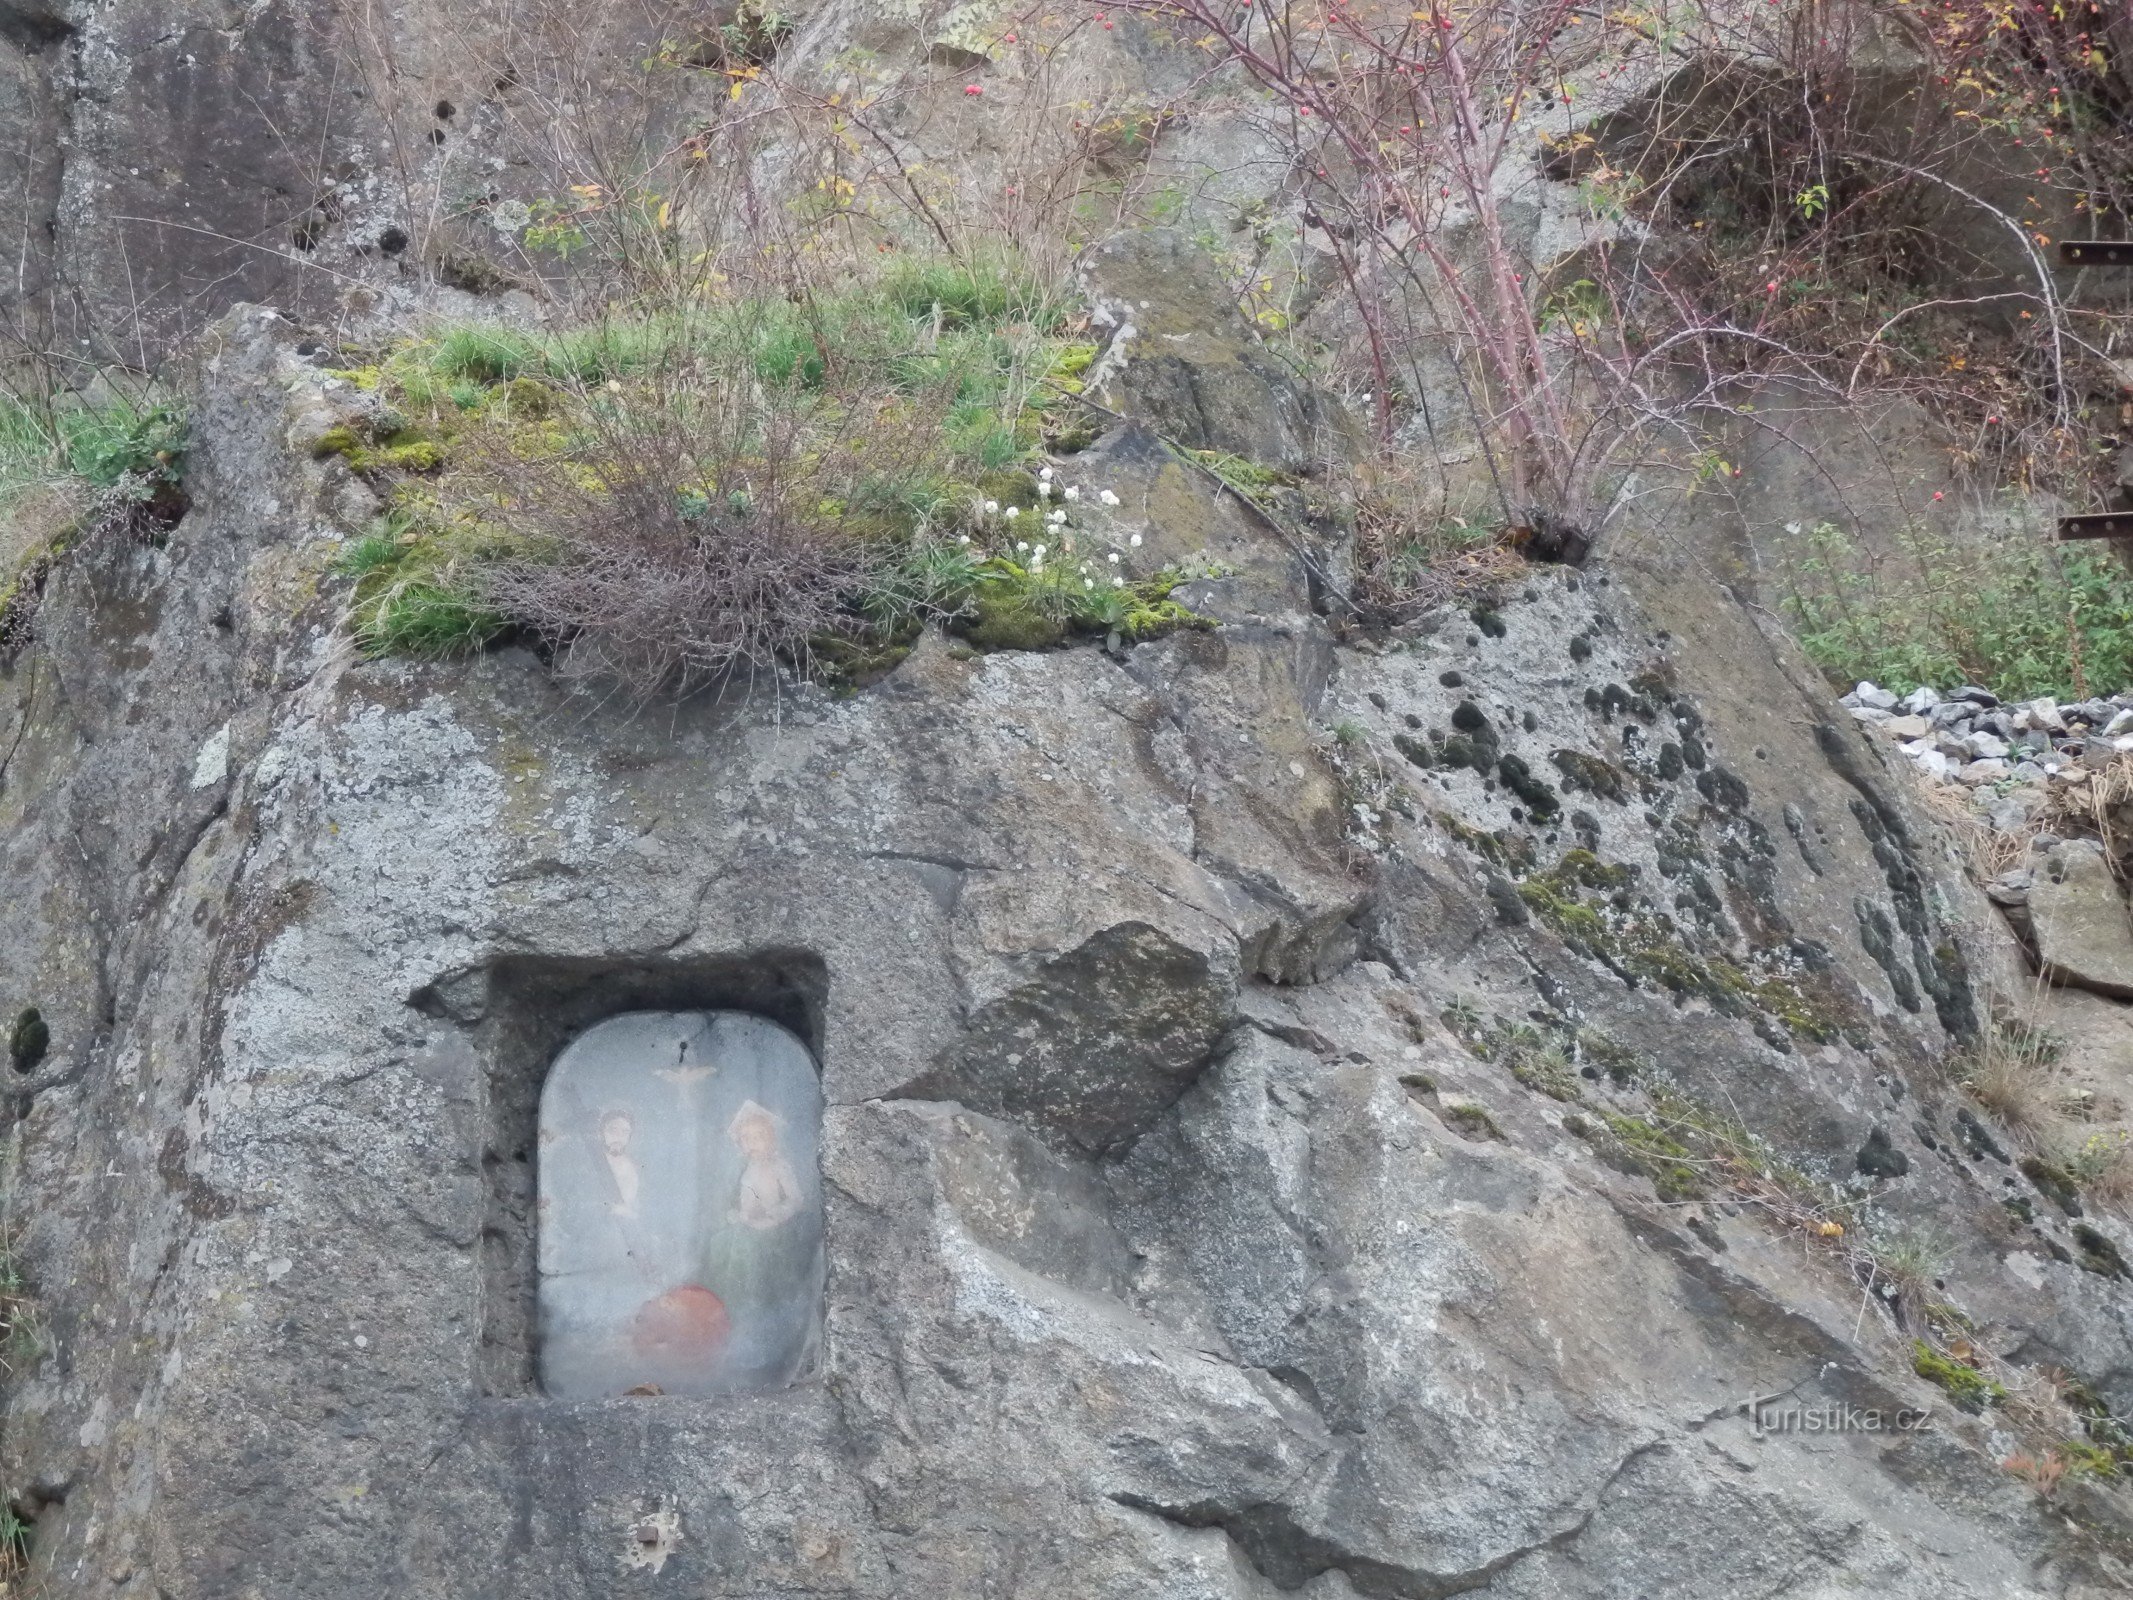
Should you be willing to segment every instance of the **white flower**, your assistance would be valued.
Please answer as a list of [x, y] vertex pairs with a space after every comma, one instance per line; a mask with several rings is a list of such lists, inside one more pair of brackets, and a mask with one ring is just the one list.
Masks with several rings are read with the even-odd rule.
[[1035, 488], [1039, 498], [1049, 498], [1052, 486], [1048, 480], [1040, 480]]
[[1093, 590], [1094, 584], [1093, 580], [1084, 578], [1084, 586], [1085, 590]]
[[1109, 553], [1107, 558], [1110, 564], [1116, 565], [1120, 563], [1121, 559], [1120, 555], [1115, 551]]
[[1062, 490], [1064, 500], [1071, 502], [1078, 500], [1080, 493], [1079, 487], [1069, 486]]
[[1020, 514], [1020, 508], [1011, 506], [1005, 509], [1004, 516], [1011, 520], [1018, 518]]
[[1124, 586], [1124, 581], [1122, 577], [1114, 576], [1113, 581], [1114, 588]]
[[1056, 526], [1063, 526], [1067, 520], [1067, 513], [1063, 510], [1053, 512], [1049, 519], [1050, 523]]
[[968, 546], [971, 542], [971, 537], [967, 534], [959, 535], [958, 543], [963, 546]]
[[1142, 535], [1136, 533], [1131, 536], [1128, 542], [1130, 547], [1138, 548], [1143, 544]]
[[1120, 499], [1114, 492], [1107, 488], [1100, 492], [1099, 497], [1100, 502], [1107, 507], [1117, 507], [1120, 503]]
[[1053, 477], [1053, 469], [1047, 466], [1040, 469], [1039, 476], [1040, 480], [1048, 481]]
[[996, 500], [990, 500], [984, 501], [983, 510], [988, 515], [998, 514], [1000, 507]]
[[1030, 547], [1028, 541], [1018, 541], [1016, 547], [1018, 552], [1027, 553]]
[[1046, 545], [1039, 543], [1033, 547], [1032, 553], [1033, 561], [1041, 561], [1044, 557], [1046, 553]]

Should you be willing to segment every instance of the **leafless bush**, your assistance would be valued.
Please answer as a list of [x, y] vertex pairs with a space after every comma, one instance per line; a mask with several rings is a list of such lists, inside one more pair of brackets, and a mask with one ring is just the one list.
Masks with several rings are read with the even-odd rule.
[[[1339, 276], [1382, 439], [1419, 430], [1446, 456], [1473, 443], [1504, 522], [1573, 555], [1638, 497], [1731, 475], [1719, 452], [1727, 438], [1774, 425], [1769, 410], [1858, 409], [1900, 392], [1954, 412], [1976, 432], [1970, 455], [2034, 477], [2045, 460], [2087, 464], [2073, 428], [2088, 350], [2044, 263], [2034, 203], [1998, 202], [1965, 181], [1968, 160], [2021, 116], [2046, 122], [2037, 169], [2008, 176], [2046, 188], [2063, 158], [2065, 106], [2036, 83], [1946, 89], [1956, 47], [1929, 26], [1902, 65], [1876, 44], [1870, 6], [1679, 2], [1601, 15], [1565, 0], [1483, 0], [1471, 6], [1377, 7], [1316, 0], [1249, 9], [1215, 0], [1119, 0], [1198, 36], [1215, 76], [1246, 79], [1265, 94], [1264, 131], [1295, 156], [1292, 199]], [[1553, 203], [1534, 172], [1576, 188], [1582, 212], [1542, 256], [1517, 213]], [[2018, 281], [1964, 288], [1952, 258], [1983, 259], [1967, 242], [1989, 236], [2007, 248]]]
[[808, 661], [815, 641], [855, 625], [846, 601], [894, 551], [867, 536], [867, 497], [896, 495], [909, 476], [913, 402], [884, 394], [854, 405], [829, 437], [803, 412], [765, 405], [747, 383], [668, 373], [586, 393], [568, 429], [492, 430], [466, 443], [467, 496], [506, 543], [479, 568], [487, 601], [547, 639], [570, 675], [612, 680], [638, 693], [687, 688], [734, 675], [749, 681]]

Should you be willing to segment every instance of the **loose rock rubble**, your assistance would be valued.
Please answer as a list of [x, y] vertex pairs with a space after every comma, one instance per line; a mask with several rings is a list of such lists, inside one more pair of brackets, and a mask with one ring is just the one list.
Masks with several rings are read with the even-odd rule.
[[2133, 751], [2133, 692], [2062, 705], [2048, 698], [2005, 703], [1988, 690], [1969, 684], [1944, 695], [1924, 685], [1903, 697], [1863, 681], [1841, 699], [1857, 722], [1897, 745], [1924, 777], [1968, 786], [1995, 832], [2023, 832], [2043, 811], [2052, 791], [2083, 788], [2098, 773]]
[[1903, 697], [1863, 681], [1842, 701], [1861, 724], [1894, 742], [1928, 783], [1967, 794], [1992, 844], [1985, 891], [2053, 983], [2121, 999], [2133, 998], [2133, 919], [2119, 881], [2127, 869], [2127, 842], [2133, 839], [2133, 693], [2061, 705], [2049, 699], [2004, 704], [1988, 690], [1967, 685], [1946, 696], [1924, 686]]

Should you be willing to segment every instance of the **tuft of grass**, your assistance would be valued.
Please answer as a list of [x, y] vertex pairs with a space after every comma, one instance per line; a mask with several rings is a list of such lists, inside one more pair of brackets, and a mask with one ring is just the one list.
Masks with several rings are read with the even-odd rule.
[[1940, 1235], [1914, 1228], [1877, 1226], [1866, 1229], [1859, 1245], [1870, 1267], [1866, 1287], [1908, 1317], [1930, 1308], [1953, 1258], [1949, 1244]]
[[2063, 1120], [2050, 1072], [2060, 1053], [2060, 1042], [2034, 1023], [2036, 1000], [2025, 1003], [1995, 997], [1988, 1022], [1976, 1040], [1953, 1059], [1952, 1074], [1969, 1098], [1989, 1114], [2019, 1143], [2032, 1150], [2044, 1148], [2057, 1136]]
[[74, 483], [99, 492], [120, 492], [142, 500], [155, 485], [176, 484], [182, 472], [188, 426], [181, 412], [167, 402], [123, 397], [99, 401], [60, 396], [33, 404], [0, 392], [0, 513], [17, 497], [36, 488]]
[[2083, 1196], [2100, 1207], [2123, 1214], [2133, 1210], [2133, 1134], [2123, 1129], [2093, 1133], [2078, 1147], [2063, 1156], [2058, 1165], [2079, 1188]]
[[13, 1580], [24, 1575], [28, 1571], [34, 1525], [16, 1512], [12, 1505], [0, 1500], [0, 1594], [6, 1593]]

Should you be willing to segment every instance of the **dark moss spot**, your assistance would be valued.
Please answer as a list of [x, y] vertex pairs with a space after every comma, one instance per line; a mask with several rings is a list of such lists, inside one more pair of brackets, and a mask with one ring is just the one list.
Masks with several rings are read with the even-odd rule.
[[1954, 1115], [1957, 1140], [1972, 1159], [1990, 1158], [2006, 1165], [2009, 1159], [1974, 1115], [1966, 1108], [1959, 1108]]
[[1746, 784], [1721, 766], [1701, 772], [1696, 782], [1697, 791], [1710, 803], [1722, 811], [1738, 813], [1747, 809], [1750, 797]]
[[1396, 749], [1410, 762], [1420, 768], [1429, 769], [1435, 766], [1437, 759], [1427, 744], [1407, 734], [1395, 734], [1392, 741]]
[[16, 1018], [10, 1033], [9, 1044], [10, 1061], [16, 1072], [26, 1074], [34, 1070], [46, 1056], [50, 1042], [50, 1029], [36, 1006], [25, 1008]]
[[1574, 790], [1580, 790], [1617, 803], [1624, 802], [1627, 792], [1626, 777], [1620, 769], [1601, 759], [1568, 749], [1559, 749], [1551, 753], [1550, 759], [1563, 774], [1564, 788]]
[[1855, 1156], [1857, 1171], [1871, 1177], [1899, 1177], [1907, 1174], [1911, 1166], [1907, 1155], [1894, 1145], [1884, 1128], [1875, 1127], [1870, 1132], [1865, 1142]]
[[1464, 686], [1465, 680], [1462, 674], [1455, 670], [1448, 670], [1440, 674], [1439, 681], [1442, 686], [1449, 688], [1459, 688]]
[[1560, 809], [1560, 803], [1554, 790], [1532, 773], [1523, 759], [1514, 754], [1506, 754], [1499, 759], [1498, 772], [1506, 787], [1525, 804], [1536, 821], [1544, 821], [1556, 815]]
[[1508, 926], [1524, 926], [1531, 918], [1520, 887], [1500, 874], [1491, 874], [1485, 884], [1485, 891], [1496, 911], [1500, 922]]
[[2030, 1156], [2018, 1163], [2018, 1170], [2027, 1178], [2068, 1217], [2078, 1217], [2082, 1215], [2078, 1186], [2070, 1174], [2042, 1157]]

